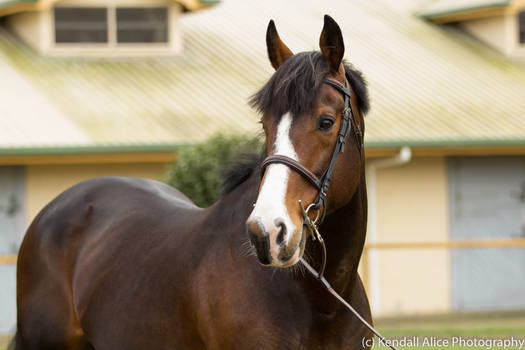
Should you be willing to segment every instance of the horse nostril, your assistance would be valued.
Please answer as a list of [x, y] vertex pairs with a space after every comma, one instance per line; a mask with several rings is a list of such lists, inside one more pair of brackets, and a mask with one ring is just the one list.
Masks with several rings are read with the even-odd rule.
[[281, 218], [276, 218], [274, 224], [275, 222], [275, 226], [280, 228], [280, 230], [276, 238], [276, 243], [279, 245], [283, 242], [287, 235], [287, 229], [283, 219]]
[[268, 265], [272, 262], [272, 258], [270, 252], [270, 243], [269, 234], [265, 231], [264, 227], [259, 218], [247, 221], [247, 229], [249, 238], [252, 245], [255, 249], [259, 262], [263, 265]]

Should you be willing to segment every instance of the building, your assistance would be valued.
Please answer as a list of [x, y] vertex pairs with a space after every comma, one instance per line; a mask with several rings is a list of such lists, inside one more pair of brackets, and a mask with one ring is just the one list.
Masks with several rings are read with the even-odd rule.
[[[209, 9], [197, 12], [206, 1], [179, 1], [101, 0], [87, 3], [80, 0], [36, 1], [0, 1], [0, 78], [7, 83], [0, 85], [0, 199], [1, 255], [15, 254], [25, 228], [40, 209], [60, 191], [81, 180], [100, 175], [122, 175], [162, 178], [165, 166], [174, 160], [177, 148], [203, 140], [217, 132], [254, 134], [258, 133], [257, 115], [245, 103], [273, 72], [266, 58], [265, 31], [269, 18], [273, 18], [284, 41], [296, 52], [316, 48], [324, 13], [331, 14], [341, 26], [347, 48], [346, 57], [366, 75], [370, 88], [373, 109], [367, 118], [366, 145], [370, 202], [369, 244], [405, 242], [447, 242], [451, 240], [524, 237], [525, 231], [525, 61], [523, 57], [524, 1], [447, 0], [375, 1], [286, 1], [225, 0]], [[364, 270], [374, 313], [384, 315], [525, 308], [524, 248], [446, 249], [405, 249], [369, 249]], [[14, 265], [0, 266], [7, 281], [0, 300], [12, 300], [14, 293]], [[140, 42], [130, 43], [133, 18], [140, 22]], [[15, 306], [9, 306], [9, 317], [0, 327], [0, 333], [11, 328]]]

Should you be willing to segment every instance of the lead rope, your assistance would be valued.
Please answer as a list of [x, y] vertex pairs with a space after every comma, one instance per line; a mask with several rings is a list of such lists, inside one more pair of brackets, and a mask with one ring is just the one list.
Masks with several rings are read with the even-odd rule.
[[312, 204], [305, 210], [301, 201], [299, 200], [299, 205], [301, 209], [303, 217], [303, 225], [305, 225], [314, 241], [317, 240], [320, 244], [322, 248], [322, 261], [320, 270], [318, 272], [301, 257], [300, 261], [315, 278], [318, 279], [327, 290], [331, 294], [338, 300], [360, 320], [368, 329], [380, 339], [381, 343], [386, 345], [393, 350], [399, 350], [394, 345], [383, 336], [358, 313], [351, 305], [338, 294], [324, 277], [324, 273], [326, 265], [326, 247], [323, 239], [319, 232], [316, 224], [319, 219], [319, 211], [316, 218], [312, 221], [308, 215], [309, 210], [312, 208]]

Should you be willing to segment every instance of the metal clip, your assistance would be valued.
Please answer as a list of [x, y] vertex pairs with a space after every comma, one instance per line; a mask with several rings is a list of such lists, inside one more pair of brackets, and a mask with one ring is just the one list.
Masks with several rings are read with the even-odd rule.
[[303, 225], [305, 225], [309, 233], [314, 241], [317, 240], [320, 244], [322, 248], [322, 262], [321, 267], [319, 270], [318, 278], [322, 279], [326, 265], [326, 247], [323, 239], [317, 227], [316, 223], [318, 222], [320, 215], [320, 210], [318, 210], [317, 215], [313, 222], [308, 215], [308, 212], [314, 207], [314, 203], [310, 204], [306, 209], [303, 206], [301, 200], [297, 200], [301, 209], [301, 211], [303, 218]]

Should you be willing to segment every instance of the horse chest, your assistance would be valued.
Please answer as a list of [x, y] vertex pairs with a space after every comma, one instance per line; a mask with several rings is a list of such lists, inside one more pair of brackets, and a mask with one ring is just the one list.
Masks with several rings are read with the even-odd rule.
[[280, 350], [284, 349], [297, 350], [307, 350], [320, 349], [327, 350], [348, 348], [349, 344], [356, 344], [356, 340], [352, 337], [347, 328], [341, 329], [336, 322], [327, 323], [318, 328], [313, 327], [302, 322], [300, 314], [292, 323], [284, 322], [282, 315], [272, 315], [273, 319], [267, 316], [261, 317], [260, 313], [248, 318], [242, 323], [223, 325], [210, 332], [208, 337], [203, 338], [204, 348], [209, 350], [214, 349], [237, 349]]
[[[326, 349], [343, 349], [348, 348], [349, 344], [357, 344], [359, 338], [366, 337], [366, 333], [351, 331], [359, 328], [347, 314], [328, 316], [316, 312], [300, 288], [274, 276], [274, 280], [258, 286], [256, 281], [249, 282], [236, 280], [237, 288], [233, 294], [228, 286], [223, 290], [215, 288], [213, 296], [205, 306], [201, 305], [197, 306], [200, 316], [197, 325], [199, 332], [203, 337], [202, 341], [206, 349], [252, 349], [271, 350], [291, 349], [295, 350]], [[223, 294], [227, 289], [230, 294]], [[202, 295], [198, 300], [203, 300]]]

